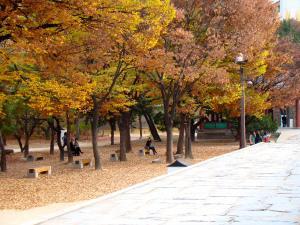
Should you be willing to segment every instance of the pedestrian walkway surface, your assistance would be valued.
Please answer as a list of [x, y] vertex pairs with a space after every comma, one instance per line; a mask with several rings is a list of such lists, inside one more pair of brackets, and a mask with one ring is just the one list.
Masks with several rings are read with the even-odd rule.
[[[30, 146], [30, 152], [36, 152], [45, 151], [49, 152], [49, 144], [47, 143], [48, 144], [42, 143], [44, 144], [34, 144], [39, 146], [38, 147], [36, 146], [34, 147]], [[110, 137], [109, 136], [106, 136], [98, 138], [98, 146], [103, 146], [110, 145], [111, 141]], [[79, 141], [79, 146], [82, 148], [92, 148], [92, 144], [91, 141]], [[13, 149], [15, 153], [16, 152], [21, 152], [19, 145], [15, 144], [10, 144], [5, 147], [8, 149]], [[139, 140], [140, 138], [140, 136], [135, 135], [131, 135], [131, 141]], [[118, 144], [119, 142], [119, 136], [116, 135], [115, 138], [115, 144]], [[59, 150], [58, 146], [56, 144], [54, 150]]]
[[38, 224], [47, 225], [149, 225], [201, 225], [212, 224], [225, 225], [229, 224], [240, 225], [283, 225], [300, 224], [300, 130], [294, 130], [275, 143], [263, 143], [200, 163], [176, 173], [158, 178], [153, 180], [95, 200], [90, 204], [51, 219]]

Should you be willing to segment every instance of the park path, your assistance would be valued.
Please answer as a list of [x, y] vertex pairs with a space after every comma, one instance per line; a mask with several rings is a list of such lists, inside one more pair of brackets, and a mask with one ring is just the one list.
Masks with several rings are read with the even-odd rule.
[[[49, 151], [49, 144], [47, 143], [35, 143], [31, 145], [30, 146], [30, 152], [38, 152]], [[102, 137], [98, 137], [98, 146], [105, 146], [110, 145], [110, 136], [106, 136]], [[79, 141], [79, 144], [81, 148], [92, 148], [92, 141], [90, 140], [88, 141]], [[13, 149], [15, 153], [16, 152], [20, 152], [20, 147], [16, 144], [9, 144], [5, 147], [8, 149]], [[131, 139], [132, 141], [139, 140], [139, 135], [131, 135]], [[120, 137], [116, 135], [115, 138], [115, 144], [119, 144]], [[58, 152], [58, 148], [56, 143], [54, 148], [56, 152], [57, 150]]]
[[76, 209], [72, 211], [35, 224], [48, 225], [73, 225], [77, 224], [84, 225], [135, 225], [205, 225], [209, 224], [220, 225], [285, 225], [300, 224], [300, 130], [284, 130], [282, 137], [277, 143], [263, 143], [238, 151], [221, 156], [192, 166], [179, 172], [156, 178], [152, 180], [94, 200], [84, 205], [78, 205]]

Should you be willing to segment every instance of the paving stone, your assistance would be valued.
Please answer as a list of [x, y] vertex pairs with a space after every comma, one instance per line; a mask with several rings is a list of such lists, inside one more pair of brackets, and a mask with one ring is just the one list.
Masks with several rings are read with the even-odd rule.
[[194, 165], [179, 173], [172, 174], [124, 190], [115, 195], [97, 199], [94, 203], [41, 223], [43, 225], [73, 225], [77, 224], [84, 225], [176, 225], [275, 225], [299, 225], [300, 216], [300, 130], [294, 129], [292, 130], [284, 130], [277, 143], [264, 143], [225, 155], [212, 160]]

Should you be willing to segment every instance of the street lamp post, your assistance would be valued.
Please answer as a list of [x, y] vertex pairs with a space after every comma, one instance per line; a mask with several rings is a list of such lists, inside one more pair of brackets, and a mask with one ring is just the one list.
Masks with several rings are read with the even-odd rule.
[[236, 58], [236, 63], [240, 65], [240, 75], [241, 93], [240, 112], [240, 147], [241, 149], [246, 147], [246, 135], [245, 116], [245, 84], [244, 73], [244, 69], [243, 65], [247, 63], [247, 61], [242, 53], [240, 53]]

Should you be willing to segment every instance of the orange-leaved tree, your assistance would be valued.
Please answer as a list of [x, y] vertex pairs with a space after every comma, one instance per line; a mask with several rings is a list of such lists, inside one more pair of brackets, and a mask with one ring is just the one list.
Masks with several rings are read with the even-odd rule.
[[[63, 82], [52, 79], [43, 80], [40, 76], [32, 76], [31, 79], [26, 80], [22, 93], [28, 97], [29, 101], [29, 106], [37, 111], [46, 118], [51, 117], [65, 117], [67, 126], [68, 146], [70, 142], [71, 118], [78, 112], [84, 112], [88, 111], [91, 103], [90, 94], [95, 85], [94, 83], [90, 83], [86, 81], [87, 77], [82, 74], [72, 74], [68, 77], [70, 82]], [[69, 145], [68, 148], [68, 161], [72, 163], [72, 153]], [[60, 156], [61, 160], [64, 160], [64, 154], [63, 149], [60, 148]]]
[[193, 35], [190, 31], [184, 29], [183, 24], [183, 15], [182, 11], [178, 10], [176, 19], [173, 23], [169, 25], [168, 29], [162, 37], [157, 45], [141, 60], [140, 65], [141, 67], [146, 73], [145, 79], [152, 84], [152, 86], [159, 90], [164, 110], [164, 118], [167, 134], [167, 154], [166, 152], [167, 162], [173, 162], [173, 128], [176, 111], [178, 104], [181, 99], [191, 88], [194, 83], [200, 78], [202, 73], [201, 66], [203, 62], [203, 53], [200, 47], [195, 43], [195, 39]]

